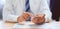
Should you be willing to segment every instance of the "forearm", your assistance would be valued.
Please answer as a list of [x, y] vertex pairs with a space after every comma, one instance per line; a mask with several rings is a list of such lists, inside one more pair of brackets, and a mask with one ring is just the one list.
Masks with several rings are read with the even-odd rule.
[[[3, 19], [4, 21], [16, 22], [17, 16], [14, 14], [14, 12], [13, 12], [13, 7], [12, 6], [11, 0], [6, 0], [6, 3], [4, 4], [3, 13], [2, 14], [3, 14]], [[14, 15], [13, 15], [14, 14]]]
[[9, 22], [17, 22], [17, 20], [18, 16], [16, 15], [12, 15], [8, 14], [10, 15], [3, 15], [3, 20]]
[[49, 22], [47, 21], [52, 20], [52, 14], [50, 10], [49, 6], [47, 2], [47, 0], [42, 0], [41, 3], [40, 7], [39, 14], [45, 14], [45, 22]]
[[51, 14], [50, 10], [45, 10], [44, 12], [45, 16], [45, 20], [46, 18], [45, 22], [48, 22], [52, 20], [52, 12]]

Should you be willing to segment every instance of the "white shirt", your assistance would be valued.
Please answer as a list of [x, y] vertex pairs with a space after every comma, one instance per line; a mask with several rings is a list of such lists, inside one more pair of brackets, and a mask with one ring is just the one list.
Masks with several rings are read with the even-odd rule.
[[[25, 2], [26, 4], [25, 0], [6, 0], [6, 2], [4, 6], [3, 13], [3, 19], [4, 21], [17, 22], [17, 19], [19, 15], [20, 17], [25, 10]], [[42, 13], [46, 15], [45, 18], [46, 20], [45, 21], [51, 20], [52, 14], [50, 10], [49, 6], [47, 2], [47, 0], [28, 0], [30, 1], [30, 5], [31, 11], [33, 14], [42, 14]]]

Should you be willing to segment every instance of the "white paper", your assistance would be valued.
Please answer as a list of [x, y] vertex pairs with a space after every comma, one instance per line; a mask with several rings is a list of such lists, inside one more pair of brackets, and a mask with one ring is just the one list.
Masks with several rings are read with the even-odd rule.
[[60, 29], [60, 24], [55, 22], [48, 23], [42, 24], [44, 25], [39, 25], [31, 24], [28, 22], [24, 23], [26, 24], [20, 24], [16, 23], [13, 27], [14, 28], [37, 28], [48, 29]]

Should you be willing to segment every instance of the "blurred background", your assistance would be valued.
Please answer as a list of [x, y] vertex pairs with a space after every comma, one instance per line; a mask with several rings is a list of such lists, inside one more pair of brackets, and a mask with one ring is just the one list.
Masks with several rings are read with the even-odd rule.
[[[60, 0], [48, 0], [47, 4], [48, 2], [52, 13], [52, 18], [57, 21], [59, 21], [60, 15]], [[5, 0], [0, 0], [0, 19], [2, 19], [2, 12], [5, 2]]]
[[2, 19], [2, 12], [5, 1], [6, 0], [0, 0], [0, 19]]

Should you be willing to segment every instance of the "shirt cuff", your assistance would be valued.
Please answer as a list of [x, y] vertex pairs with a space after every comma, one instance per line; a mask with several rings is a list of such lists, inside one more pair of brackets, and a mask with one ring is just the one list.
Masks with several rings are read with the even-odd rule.
[[17, 22], [17, 20], [18, 16], [14, 15], [11, 15], [6, 18], [9, 18], [5, 21], [12, 22]]

